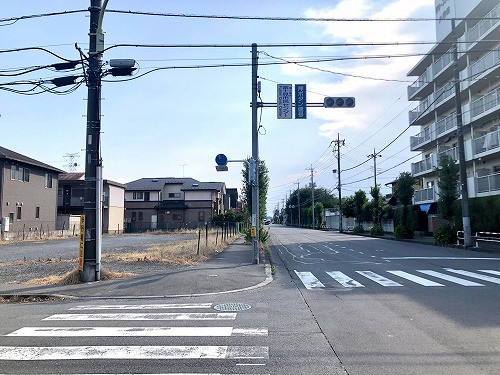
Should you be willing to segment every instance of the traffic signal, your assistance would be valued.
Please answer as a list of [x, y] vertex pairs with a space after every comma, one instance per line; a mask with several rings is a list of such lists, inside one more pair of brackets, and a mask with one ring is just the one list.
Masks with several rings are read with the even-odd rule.
[[350, 108], [355, 107], [355, 98], [353, 97], [325, 97], [324, 102], [324, 107], [327, 108]]

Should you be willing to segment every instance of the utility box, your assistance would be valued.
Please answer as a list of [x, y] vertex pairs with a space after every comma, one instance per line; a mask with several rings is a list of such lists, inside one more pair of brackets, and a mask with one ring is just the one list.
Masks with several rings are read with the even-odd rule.
[[2, 224], [3, 230], [4, 232], [8, 232], [10, 228], [10, 218], [8, 217], [4, 217], [2, 220]]

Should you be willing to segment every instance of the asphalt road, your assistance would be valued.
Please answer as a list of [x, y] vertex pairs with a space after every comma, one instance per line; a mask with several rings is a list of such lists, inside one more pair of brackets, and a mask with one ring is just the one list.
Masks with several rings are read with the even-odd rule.
[[322, 330], [349, 374], [363, 375], [388, 374], [500, 374], [500, 256], [476, 252], [342, 234], [271, 226], [271, 240], [290, 277], [298, 287]]

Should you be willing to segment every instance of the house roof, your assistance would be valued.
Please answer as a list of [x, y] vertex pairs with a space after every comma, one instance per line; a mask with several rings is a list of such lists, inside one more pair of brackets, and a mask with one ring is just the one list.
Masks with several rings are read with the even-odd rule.
[[165, 185], [182, 185], [181, 190], [183, 191], [206, 190], [214, 190], [221, 191], [225, 186], [224, 182], [201, 182], [191, 178], [182, 178], [168, 177], [166, 178], [144, 178], [130, 182], [126, 184], [126, 190], [133, 191], [162, 191]]
[[[83, 182], [85, 181], [85, 173], [81, 172], [67, 173], [66, 172], [60, 174], [58, 179], [62, 182], [70, 183]], [[125, 185], [111, 180], [104, 179], [103, 182], [106, 184], [118, 187], [125, 189]]]
[[62, 170], [41, 162], [5, 148], [0, 146], [0, 159], [5, 159], [19, 162], [46, 169], [54, 171], [58, 173], [63, 173], [64, 171]]

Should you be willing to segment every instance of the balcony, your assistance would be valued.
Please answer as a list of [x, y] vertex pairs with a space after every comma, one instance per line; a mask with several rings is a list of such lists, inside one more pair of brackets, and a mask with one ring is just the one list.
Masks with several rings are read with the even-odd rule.
[[439, 137], [445, 133], [451, 130], [456, 129], [457, 125], [456, 113], [453, 113], [440, 120], [436, 123], [436, 129], [437, 137]]
[[450, 49], [443, 54], [432, 66], [432, 70], [434, 74], [434, 79], [442, 72], [447, 68], [450, 67], [453, 61], [453, 51], [451, 47]]
[[413, 176], [415, 176], [429, 172], [432, 172], [437, 167], [435, 155], [431, 155], [431, 156], [421, 161], [416, 163], [412, 163], [411, 166]]
[[430, 108], [434, 106], [429, 106], [430, 100], [432, 96], [433, 95], [431, 95], [423, 101], [415, 108], [409, 112], [409, 116], [410, 124], [414, 125], [418, 125], [424, 123], [425, 123], [424, 116], [425, 115], [430, 114], [433, 108]]
[[500, 151], [500, 130], [496, 130], [485, 135], [477, 138], [473, 140], [473, 149], [474, 155], [476, 155], [491, 151], [493, 152]]
[[419, 190], [415, 190], [414, 195], [414, 204], [418, 204], [436, 201], [435, 196], [435, 188], [434, 186], [429, 188]]
[[[424, 98], [432, 92], [432, 67], [428, 67], [424, 73], [419, 77], [418, 77], [416, 81], [408, 87], [408, 100], [420, 100]], [[427, 86], [429, 90], [420, 91]]]
[[467, 50], [474, 44], [478, 42], [494, 27], [499, 23], [500, 19], [500, 4], [494, 8], [485, 16], [483, 20], [479, 21], [474, 27], [469, 30], [466, 34]]
[[459, 160], [458, 149], [458, 147], [454, 147], [447, 150], [442, 151], [438, 153], [438, 160], [440, 160], [442, 155], [446, 155], [452, 158], [452, 160], [457, 161]]
[[500, 173], [497, 173], [485, 176], [476, 178], [477, 186], [477, 193], [487, 193], [500, 191]]
[[418, 151], [421, 147], [426, 145], [433, 140], [435, 140], [436, 136], [435, 138], [434, 124], [432, 124], [432, 126], [428, 128], [416, 135], [410, 137], [410, 141], [411, 151]]
[[500, 104], [500, 88], [498, 88], [489, 93], [475, 100], [471, 104], [471, 115], [472, 119], [496, 107]]

